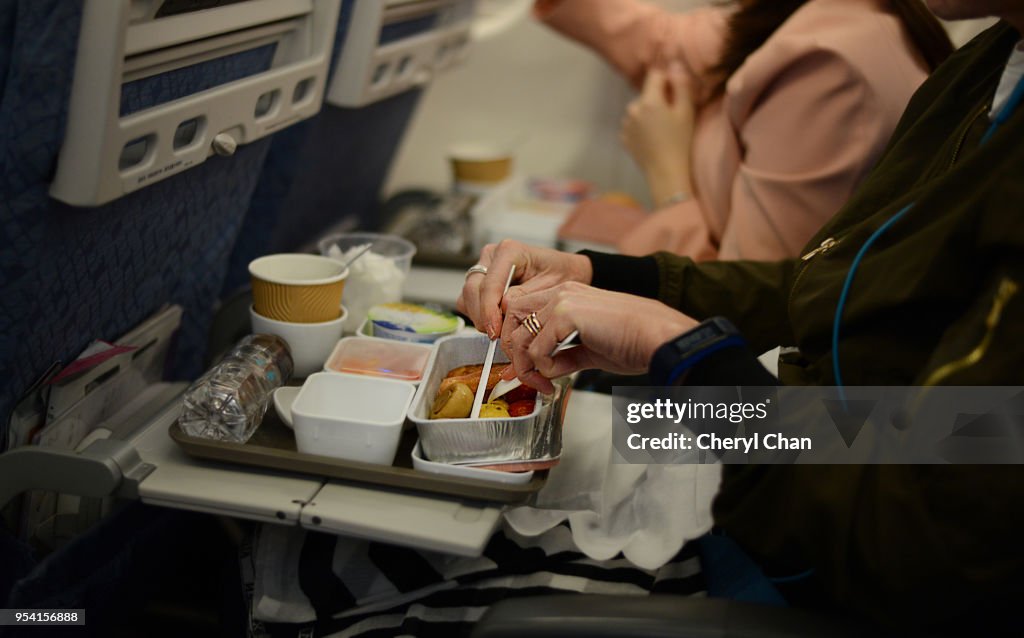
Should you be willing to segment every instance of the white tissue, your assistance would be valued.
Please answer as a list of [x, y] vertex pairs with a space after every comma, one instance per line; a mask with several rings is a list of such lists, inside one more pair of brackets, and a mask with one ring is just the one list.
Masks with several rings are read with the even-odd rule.
[[[720, 482], [721, 468], [716, 465], [634, 465], [613, 463], [611, 413], [605, 420], [587, 423], [587, 427], [571, 427], [563, 430], [563, 450], [561, 463], [552, 470], [534, 505], [511, 510], [505, 514], [506, 523], [516, 532], [525, 536], [539, 536], [567, 519], [580, 552], [598, 560], [609, 559], [621, 552], [630, 562], [643, 569], [657, 569], [672, 559], [685, 543], [706, 533], [712, 526], [710, 508]], [[569, 410], [578, 409], [580, 401], [590, 397], [578, 392], [569, 403]]]

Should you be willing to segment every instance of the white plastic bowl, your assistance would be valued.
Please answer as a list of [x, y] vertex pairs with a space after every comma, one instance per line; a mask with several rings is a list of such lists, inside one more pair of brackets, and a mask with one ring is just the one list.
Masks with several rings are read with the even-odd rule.
[[386, 379], [329, 373], [315, 373], [308, 378], [292, 405], [292, 416], [298, 452], [370, 463], [389, 465], [393, 463], [406, 414], [415, 392], [415, 386], [409, 383]]
[[341, 314], [337, 319], [320, 323], [297, 323], [277, 321], [263, 316], [256, 312], [254, 306], [250, 306], [250, 314], [252, 330], [255, 334], [271, 334], [279, 336], [287, 342], [294, 366], [293, 377], [303, 378], [321, 370], [343, 334], [343, 326], [349, 315], [346, 307], [341, 305]]

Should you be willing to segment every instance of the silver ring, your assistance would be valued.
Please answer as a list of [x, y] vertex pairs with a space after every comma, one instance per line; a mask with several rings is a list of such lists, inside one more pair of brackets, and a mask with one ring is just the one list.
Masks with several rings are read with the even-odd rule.
[[488, 272], [488, 268], [481, 264], [475, 264], [468, 269], [465, 276], [467, 278], [471, 275], [477, 273], [482, 274], [486, 276]]
[[542, 328], [541, 324], [538, 319], [536, 312], [533, 312], [525, 318], [522, 325], [535, 337], [538, 335]]

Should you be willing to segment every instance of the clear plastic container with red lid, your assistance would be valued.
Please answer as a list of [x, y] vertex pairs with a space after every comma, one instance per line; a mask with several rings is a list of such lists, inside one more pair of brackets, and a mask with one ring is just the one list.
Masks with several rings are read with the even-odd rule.
[[383, 377], [417, 383], [422, 379], [425, 367], [432, 349], [431, 346], [355, 336], [341, 339], [335, 348], [324, 367], [325, 371]]

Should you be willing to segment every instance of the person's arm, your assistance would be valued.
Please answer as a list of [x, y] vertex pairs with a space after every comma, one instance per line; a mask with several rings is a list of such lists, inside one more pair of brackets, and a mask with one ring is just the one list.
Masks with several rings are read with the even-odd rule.
[[726, 31], [728, 12], [719, 8], [706, 8], [684, 13], [676, 13], [636, 0], [539, 0], [535, 5], [535, 15], [548, 26], [596, 51], [636, 86], [640, 86], [649, 67], [676, 60], [682, 64], [696, 87], [700, 86], [700, 79], [718, 60]]
[[[795, 343], [788, 320], [788, 296], [796, 262], [710, 262], [697, 265], [693, 260], [666, 253], [643, 257], [633, 257], [585, 251], [573, 254], [526, 245], [515, 240], [485, 246], [478, 261], [487, 273], [469, 272], [456, 307], [470, 317], [476, 327], [493, 338], [499, 335], [506, 337], [505, 328], [516, 329], [519, 323], [506, 310], [518, 297], [549, 291], [563, 284], [572, 282], [659, 300], [666, 305], [698, 320], [720, 315], [727, 317], [737, 325], [755, 350], [760, 351]], [[506, 296], [502, 294], [513, 265], [515, 269], [513, 284]]]
[[[623, 374], [640, 374], [648, 369], [654, 353], [662, 344], [696, 327], [696, 321], [656, 300], [596, 288], [575, 282], [566, 282], [551, 288], [518, 296], [509, 301], [500, 344], [513, 365], [505, 371], [504, 378], [518, 377], [525, 383], [547, 394], [553, 390], [550, 380], [584, 369], [598, 369]], [[574, 332], [580, 345], [554, 354], [557, 345]]]
[[[657, 211], [622, 239], [617, 247], [626, 254], [644, 254], [663, 249], [699, 259], [736, 259], [769, 260], [798, 256], [809, 239], [842, 207], [874, 163], [889, 136], [891, 118], [884, 117], [870, 85], [845, 58], [835, 52], [805, 45], [801, 52], [768, 56], [742, 72], [744, 87], [729, 99], [729, 118], [735, 122], [743, 154], [737, 171], [731, 176], [729, 206], [720, 235], [711, 231], [708, 221], [722, 214], [704, 210], [702, 202], [694, 198]], [[694, 161], [718, 161], [714, 158], [700, 155], [708, 149], [696, 148]]]
[[895, 119], [887, 116], [869, 81], [842, 55], [826, 49], [812, 48], [786, 62], [762, 96], [747, 96], [749, 103], [736, 105], [737, 109], [750, 109], [748, 113], [732, 113], [742, 120], [739, 143], [746, 150], [732, 185], [731, 214], [719, 244], [719, 259], [770, 259], [799, 256], [807, 241], [841, 209], [874, 164], [890, 136]]
[[702, 359], [677, 380], [676, 385], [699, 386], [737, 386], [764, 387], [780, 385], [779, 379], [764, 367], [749, 346], [743, 345], [738, 347], [721, 350]]
[[762, 352], [780, 345], [791, 345], [795, 343], [788, 315], [788, 293], [796, 265], [795, 261], [769, 262], [750, 262], [744, 261], [695, 263], [692, 259], [662, 252], [648, 257], [636, 257], [581, 251], [590, 261], [592, 272], [590, 284], [596, 287], [654, 298], [698, 320], [720, 315], [730, 319], [741, 331], [754, 351]]
[[616, 247], [623, 255], [644, 255], [656, 252], [665, 251], [689, 257], [699, 262], [713, 261], [719, 258], [719, 241], [713, 235], [701, 203], [692, 197], [683, 201], [660, 207], [651, 212], [649, 216], [618, 239]]
[[666, 70], [651, 69], [645, 78], [642, 93], [628, 105], [621, 125], [620, 139], [644, 174], [655, 206], [660, 207], [692, 197], [694, 191], [691, 178], [692, 145], [696, 112], [686, 77], [679, 62], [671, 62]]

